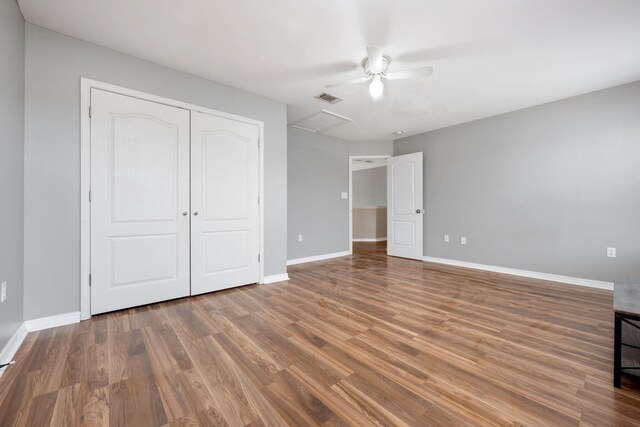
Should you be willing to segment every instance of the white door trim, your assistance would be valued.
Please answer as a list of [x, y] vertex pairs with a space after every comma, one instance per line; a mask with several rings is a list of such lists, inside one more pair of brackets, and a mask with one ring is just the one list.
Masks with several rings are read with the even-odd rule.
[[349, 228], [348, 232], [349, 250], [349, 254], [353, 254], [353, 218], [352, 214], [353, 206], [353, 188], [352, 183], [353, 165], [353, 160], [364, 159], [387, 159], [393, 156], [390, 155], [354, 155], [349, 157], [349, 191], [348, 196], [349, 202]]
[[155, 95], [85, 78], [80, 78], [80, 89], [81, 159], [81, 172], [80, 199], [81, 203], [80, 244], [80, 317], [82, 321], [90, 318], [90, 289], [89, 280], [91, 260], [90, 247], [90, 206], [89, 197], [91, 172], [90, 167], [90, 140], [91, 132], [89, 116], [90, 112], [91, 89], [94, 88], [161, 104], [218, 116], [256, 125], [260, 128], [259, 169], [259, 193], [260, 197], [259, 218], [259, 234], [261, 261], [259, 267], [259, 277], [260, 283], [264, 283], [264, 143], [264, 122], [247, 118]]

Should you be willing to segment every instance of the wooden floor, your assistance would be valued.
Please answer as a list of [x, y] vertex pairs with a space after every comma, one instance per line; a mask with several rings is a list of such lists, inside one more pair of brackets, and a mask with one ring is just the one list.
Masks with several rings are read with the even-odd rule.
[[625, 379], [622, 391], [612, 388], [612, 297], [610, 292], [388, 257], [382, 244], [357, 244], [355, 256], [290, 267], [290, 282], [252, 286], [93, 317], [90, 321], [30, 334], [16, 356], [17, 363], [0, 378], [0, 425], [56, 426], [267, 425], [358, 425], [464, 426], [469, 425], [640, 425], [640, 386]]

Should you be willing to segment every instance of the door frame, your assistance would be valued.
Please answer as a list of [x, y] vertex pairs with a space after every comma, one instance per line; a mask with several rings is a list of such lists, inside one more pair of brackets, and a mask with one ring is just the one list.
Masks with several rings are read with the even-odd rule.
[[91, 207], [89, 197], [91, 178], [91, 164], [90, 160], [91, 130], [90, 113], [91, 89], [97, 89], [191, 111], [196, 111], [259, 126], [259, 195], [260, 199], [259, 212], [259, 251], [261, 255], [259, 266], [259, 283], [264, 284], [264, 143], [264, 123], [259, 121], [180, 101], [81, 77], [80, 82], [80, 173], [81, 177], [80, 190], [80, 317], [82, 321], [91, 318], [90, 306], [91, 302], [90, 274], [91, 256], [90, 250], [91, 242], [91, 228], [90, 219]]
[[353, 184], [352, 180], [353, 168], [353, 160], [366, 159], [387, 159], [393, 156], [391, 155], [353, 155], [349, 157], [349, 200], [349, 231], [348, 229], [349, 234], [348, 238], [349, 244], [349, 254], [353, 254]]

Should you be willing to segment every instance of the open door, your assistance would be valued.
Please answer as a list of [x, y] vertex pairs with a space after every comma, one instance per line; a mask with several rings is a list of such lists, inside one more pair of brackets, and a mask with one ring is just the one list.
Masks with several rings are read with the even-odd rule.
[[387, 255], [421, 260], [423, 260], [423, 156], [421, 152], [388, 158], [387, 166], [388, 230]]

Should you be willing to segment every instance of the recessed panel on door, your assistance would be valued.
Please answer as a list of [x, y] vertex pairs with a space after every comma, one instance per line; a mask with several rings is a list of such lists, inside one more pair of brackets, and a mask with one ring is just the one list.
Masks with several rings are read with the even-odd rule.
[[259, 188], [259, 128], [255, 125], [208, 114], [193, 112], [192, 117], [191, 187], [191, 235], [192, 295], [258, 282], [259, 278], [259, 206], [258, 202]]
[[189, 146], [190, 112], [185, 110], [92, 88], [91, 97], [92, 114], [91, 126], [91, 310], [93, 314], [185, 296], [189, 294]]
[[388, 255], [408, 258], [423, 259], [423, 177], [422, 173], [423, 163], [422, 153], [413, 153], [405, 155], [393, 157], [388, 160], [387, 171], [388, 205], [388, 232], [387, 251]]

